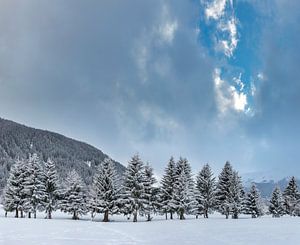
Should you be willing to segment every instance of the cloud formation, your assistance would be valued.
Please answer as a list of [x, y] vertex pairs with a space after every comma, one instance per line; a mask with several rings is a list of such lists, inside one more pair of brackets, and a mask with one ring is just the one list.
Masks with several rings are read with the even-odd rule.
[[297, 149], [299, 145], [300, 132], [298, 124], [300, 117], [298, 112], [299, 98], [298, 68], [299, 60], [299, 3], [295, 0], [285, 4], [281, 1], [256, 1], [240, 0], [235, 2], [226, 0], [198, 1], [143, 1], [131, 0], [124, 2], [104, 1], [58, 1], [31, 0], [25, 3], [9, 0], [0, 2], [0, 104], [1, 116], [37, 127], [56, 131], [91, 143], [125, 164], [131, 155], [138, 151], [160, 172], [171, 155], [188, 157], [196, 171], [207, 161], [217, 170], [229, 159], [242, 172], [271, 169], [277, 173], [284, 174], [282, 163], [296, 170]]

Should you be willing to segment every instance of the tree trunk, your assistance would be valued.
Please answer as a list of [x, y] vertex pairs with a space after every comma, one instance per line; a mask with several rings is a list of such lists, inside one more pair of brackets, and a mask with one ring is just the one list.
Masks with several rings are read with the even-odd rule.
[[7, 211], [5, 211], [5, 217], [7, 217]]
[[147, 216], [147, 221], [151, 221], [152, 219], [151, 220], [151, 215], [149, 213]]
[[185, 219], [184, 216], [184, 212], [182, 211], [180, 211], [180, 220], [184, 220]]
[[109, 213], [107, 209], [104, 213], [104, 217], [103, 222], [109, 222]]
[[95, 212], [95, 211], [94, 209], [91, 213], [91, 220], [93, 221], [96, 215]]
[[73, 213], [73, 217], [72, 218], [73, 220], [77, 220], [78, 218], [75, 210]]
[[238, 219], [238, 213], [236, 212], [234, 212], [232, 216], [233, 219]]
[[24, 218], [23, 211], [23, 209], [21, 209], [21, 218]]
[[15, 213], [15, 218], [18, 218], [19, 216], [18, 212], [18, 208], [16, 208]]
[[50, 219], [52, 219], [52, 213], [50, 209], [49, 208], [47, 218]]
[[31, 216], [31, 212], [28, 213], [28, 217], [30, 220]]
[[36, 210], [34, 213], [34, 218], [35, 220], [37, 216], [36, 215]]
[[198, 215], [196, 215], [196, 219], [198, 219]]
[[168, 218], [167, 213], [166, 211], [165, 215], [166, 221]]
[[204, 218], [208, 218], [208, 211], [206, 209], [204, 213]]
[[226, 215], [226, 219], [228, 219], [228, 215], [229, 216], [227, 212], [226, 211], [225, 217]]
[[173, 212], [171, 210], [170, 214], [170, 218], [172, 221], [173, 217]]
[[137, 211], [134, 211], [133, 216], [133, 222], [137, 222]]

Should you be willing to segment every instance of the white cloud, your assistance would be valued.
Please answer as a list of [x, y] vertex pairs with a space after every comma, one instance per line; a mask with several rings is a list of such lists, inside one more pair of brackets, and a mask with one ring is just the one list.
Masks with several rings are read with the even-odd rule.
[[230, 87], [230, 88], [232, 96], [232, 101], [233, 107], [236, 111], [245, 112], [245, 111], [247, 104], [247, 96], [246, 94], [242, 92], [238, 92], [235, 87], [231, 86]]
[[238, 86], [240, 91], [243, 91], [245, 86], [246, 85], [242, 82], [241, 78], [242, 74], [241, 72], [238, 77], [234, 77], [233, 79], [234, 83]]
[[[234, 86], [230, 86], [226, 81], [221, 78], [221, 70], [216, 68], [213, 77], [215, 88], [215, 92], [216, 100], [218, 107], [218, 109], [221, 115], [225, 115], [229, 110], [233, 110], [237, 112], [242, 112], [246, 113], [247, 109], [247, 104], [248, 104], [247, 100], [247, 96], [244, 92], [240, 91], [237, 90]], [[241, 80], [240, 83], [242, 83]]]
[[167, 43], [171, 44], [174, 38], [176, 31], [178, 27], [177, 21], [176, 20], [174, 21], [166, 21], [166, 22], [161, 24], [158, 29], [159, 35], [160, 33], [161, 40]]
[[195, 30], [196, 37], [198, 37], [200, 35], [201, 31], [199, 27], [198, 26]]
[[162, 111], [162, 109], [154, 106], [149, 105], [144, 103], [139, 106], [139, 112], [145, 124], [149, 123], [155, 126], [158, 130], [166, 132], [175, 130], [179, 128], [179, 124], [172, 118], [168, 116], [165, 112]]
[[231, 57], [236, 49], [238, 44], [238, 40], [237, 35], [238, 37], [237, 26], [237, 20], [234, 13], [233, 0], [214, 0], [209, 4], [205, 4], [206, 8], [205, 11], [206, 18], [209, 20], [214, 20], [217, 24], [215, 35], [217, 41], [215, 49], [224, 53], [227, 57]]
[[[152, 50], [158, 46], [162, 47], [166, 45], [172, 45], [174, 39], [178, 28], [178, 21], [171, 14], [168, 5], [163, 5], [161, 9], [160, 16], [149, 28], [144, 30], [136, 40], [133, 51], [133, 54], [141, 81], [142, 83], [146, 83], [148, 81], [149, 67], [153, 63], [151, 59], [152, 59]], [[159, 68], [155, 67], [155, 69], [159, 74], [164, 75], [165, 72], [168, 71], [168, 62]], [[164, 61], [168, 61], [165, 58]]]
[[148, 75], [147, 72], [147, 65], [149, 57], [149, 52], [147, 46], [143, 45], [140, 43], [139, 43], [135, 51], [135, 58], [141, 80], [142, 82], [146, 82], [147, 80]]
[[265, 75], [261, 72], [260, 71], [257, 75], [257, 78], [261, 81], [265, 80]]
[[225, 85], [225, 81], [221, 79], [221, 73], [220, 69], [215, 69], [213, 77], [213, 79], [215, 87], [215, 95], [218, 108], [220, 114], [225, 114], [228, 109], [230, 106], [231, 102], [229, 98], [225, 95], [224, 91]]
[[253, 97], [256, 93], [256, 87], [254, 83], [252, 81], [251, 86], [251, 94]]
[[226, 5], [227, 0], [216, 0], [209, 4], [205, 11], [206, 17], [208, 19], [213, 18], [211, 19], [217, 20], [223, 16]]
[[177, 30], [178, 28], [178, 24], [177, 20], [173, 17], [171, 16], [170, 11], [168, 5], [164, 4], [162, 8], [161, 14], [158, 25], [156, 27], [155, 26], [153, 31], [155, 36], [156, 34], [162, 43], [172, 44], [174, 38]]

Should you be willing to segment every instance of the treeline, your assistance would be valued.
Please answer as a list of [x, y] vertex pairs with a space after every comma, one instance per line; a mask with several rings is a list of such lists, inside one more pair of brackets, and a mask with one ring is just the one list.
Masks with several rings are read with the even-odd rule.
[[65, 180], [60, 179], [56, 170], [55, 163], [50, 160], [43, 163], [36, 154], [32, 154], [27, 160], [17, 160], [11, 169], [3, 195], [2, 202], [5, 212], [14, 212], [16, 218], [21, 217], [36, 218], [37, 211], [44, 211], [48, 219], [52, 219], [52, 212], [58, 210], [71, 214], [73, 219], [77, 220], [81, 216], [90, 212], [93, 219], [97, 213], [103, 214], [103, 221], [108, 222], [110, 215], [119, 214], [125, 215], [136, 223], [140, 215], [150, 222], [155, 214], [164, 215], [166, 219], [173, 219], [175, 214], [180, 219], [185, 219], [186, 215], [202, 216], [207, 219], [211, 213], [216, 211], [222, 213], [227, 218], [231, 217], [237, 219], [240, 214], [247, 214], [254, 218], [262, 216], [267, 212], [274, 217], [279, 217], [285, 214], [299, 216], [300, 212], [299, 202], [300, 198], [295, 178], [293, 176], [282, 195], [280, 188], [275, 188], [267, 210], [254, 183], [247, 193], [244, 188], [238, 172], [234, 170], [229, 162], [227, 161], [216, 181], [209, 164], [204, 165], [200, 172], [193, 179], [191, 167], [187, 159], [181, 158], [176, 162], [172, 156], [166, 167], [163, 176], [159, 184], [154, 176], [152, 167], [148, 164], [144, 164], [138, 155], [133, 156], [129, 162], [125, 174], [124, 179], [120, 180], [116, 172], [114, 163], [111, 159], [107, 158], [98, 166], [91, 186], [86, 186], [76, 171], [71, 171]]

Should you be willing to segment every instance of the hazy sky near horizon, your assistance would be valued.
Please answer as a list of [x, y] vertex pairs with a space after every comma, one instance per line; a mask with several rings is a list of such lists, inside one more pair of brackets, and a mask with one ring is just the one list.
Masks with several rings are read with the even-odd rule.
[[160, 173], [171, 155], [188, 157], [195, 171], [208, 161], [217, 172], [228, 159], [242, 173], [261, 171], [276, 175], [291, 175], [300, 171], [299, 157], [300, 149], [300, 84], [299, 80], [300, 48], [300, 0], [190, 0], [182, 1], [160, 0], [84, 0], [0, 0], [0, 116], [34, 127], [51, 130], [94, 145], [125, 165], [130, 157], [137, 152]]

